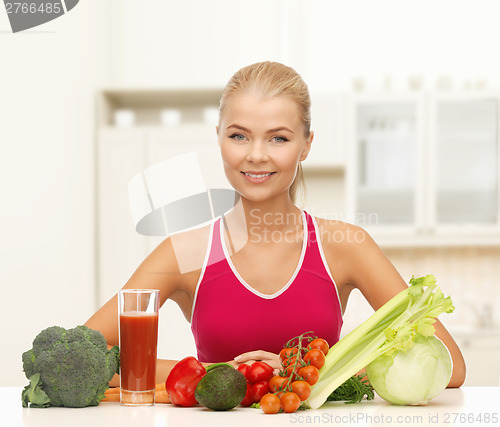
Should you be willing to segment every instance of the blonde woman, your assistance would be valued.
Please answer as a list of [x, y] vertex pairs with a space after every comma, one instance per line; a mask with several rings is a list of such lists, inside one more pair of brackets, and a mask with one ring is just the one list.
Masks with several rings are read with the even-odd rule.
[[[241, 198], [236, 206], [224, 216], [215, 220], [208, 226], [177, 234], [166, 239], [146, 258], [126, 284], [125, 288], [159, 288], [161, 305], [169, 298], [176, 302], [191, 325], [197, 348], [199, 360], [205, 363], [228, 361], [236, 365], [261, 359], [276, 368], [280, 367], [277, 354], [288, 339], [310, 330], [333, 345], [338, 341], [342, 323], [342, 315], [351, 291], [357, 287], [375, 311], [407, 285], [377, 245], [363, 229], [347, 223], [312, 217], [294, 204], [302, 179], [301, 162], [306, 159], [313, 144], [314, 135], [310, 128], [310, 99], [307, 86], [293, 68], [274, 62], [261, 62], [242, 68], [230, 79], [221, 97], [217, 136], [226, 176]], [[86, 325], [102, 332], [110, 345], [118, 344], [117, 301], [115, 296], [87, 321]], [[465, 376], [465, 364], [459, 348], [442, 324], [437, 320], [436, 334], [448, 348], [453, 360], [453, 371], [449, 387], [461, 386]], [[176, 361], [157, 360], [157, 382], [163, 382]]]

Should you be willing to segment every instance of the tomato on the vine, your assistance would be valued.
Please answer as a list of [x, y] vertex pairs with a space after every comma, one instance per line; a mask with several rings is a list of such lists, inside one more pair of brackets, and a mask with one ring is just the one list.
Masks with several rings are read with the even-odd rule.
[[313, 340], [312, 340], [308, 346], [307, 348], [310, 350], [313, 349], [318, 349], [323, 352], [324, 355], [326, 356], [329, 350], [329, 345], [327, 341], [321, 338], [317, 338]]
[[280, 351], [279, 355], [279, 359], [283, 366], [286, 366], [285, 363], [288, 365], [287, 360], [298, 353], [298, 349], [295, 347], [291, 347], [289, 348], [284, 348]]
[[297, 356], [293, 356], [291, 357], [282, 361], [282, 365], [283, 367], [287, 367], [291, 365], [295, 364], [296, 360], [297, 360]]
[[308, 366], [303, 367], [298, 371], [298, 375], [305, 380], [308, 384], [313, 385], [317, 383], [319, 379], [319, 369], [312, 365], [308, 365]]
[[276, 392], [283, 388], [284, 387], [289, 383], [289, 379], [287, 378], [282, 376], [276, 375], [277, 376], [273, 376], [269, 382], [270, 391], [272, 392]]
[[282, 408], [285, 413], [292, 413], [296, 411], [299, 407], [301, 403], [300, 399], [296, 393], [292, 392], [286, 392], [281, 396], [280, 400]]
[[317, 349], [313, 349], [308, 351], [304, 357], [304, 361], [309, 364], [316, 367], [316, 368], [321, 369], [325, 363], [325, 356], [323, 352], [321, 350]]
[[301, 401], [303, 401], [307, 400], [311, 393], [311, 386], [305, 381], [299, 380], [291, 383], [291, 386], [292, 392], [296, 393]]
[[297, 378], [298, 374], [299, 369], [300, 371], [301, 366], [299, 365], [288, 365], [290, 366], [286, 367], [284, 371], [286, 376], [287, 377], [291, 379], [291, 381], [293, 381]]
[[259, 404], [264, 413], [269, 414], [274, 414], [278, 412], [281, 408], [281, 404], [280, 400], [276, 395], [269, 393], [263, 396], [260, 401]]

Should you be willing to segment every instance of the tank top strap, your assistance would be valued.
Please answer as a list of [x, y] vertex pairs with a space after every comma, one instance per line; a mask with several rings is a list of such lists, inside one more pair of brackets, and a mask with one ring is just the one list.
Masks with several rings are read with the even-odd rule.
[[216, 266], [220, 266], [220, 261], [226, 260], [225, 256], [221, 241], [221, 235], [222, 217], [220, 217], [214, 221], [213, 226], [211, 241], [209, 251], [210, 251], [207, 264], [207, 268], [213, 268]]
[[329, 270], [323, 251], [320, 234], [315, 220], [311, 215], [304, 211], [307, 222], [308, 238], [306, 254], [303, 263], [303, 269], [304, 269], [326, 280], [334, 282]]

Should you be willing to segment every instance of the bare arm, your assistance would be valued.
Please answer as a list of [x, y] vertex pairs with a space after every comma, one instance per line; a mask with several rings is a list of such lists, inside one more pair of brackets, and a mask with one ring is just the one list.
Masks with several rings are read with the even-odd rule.
[[[341, 270], [341, 283], [345, 284], [346, 288], [358, 288], [375, 311], [398, 293], [408, 287], [406, 283], [382, 251], [369, 235], [360, 228], [345, 223], [345, 236], [349, 235], [363, 236], [362, 240], [357, 237], [356, 242], [341, 242], [341, 248], [342, 254], [324, 244], [326, 257], [332, 261], [332, 266], [338, 265], [340, 256], [342, 265]], [[465, 363], [461, 351], [452, 337], [439, 320], [434, 323], [436, 330], [435, 335], [442, 340], [450, 352], [453, 362], [453, 370], [451, 379], [448, 387], [460, 387], [465, 379]]]

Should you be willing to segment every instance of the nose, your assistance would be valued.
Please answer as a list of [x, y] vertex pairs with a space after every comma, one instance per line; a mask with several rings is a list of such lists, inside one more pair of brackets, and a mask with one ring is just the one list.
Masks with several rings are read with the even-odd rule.
[[268, 156], [266, 144], [263, 142], [258, 140], [254, 140], [249, 146], [248, 152], [246, 157], [247, 161], [254, 163], [264, 162], [268, 160]]

